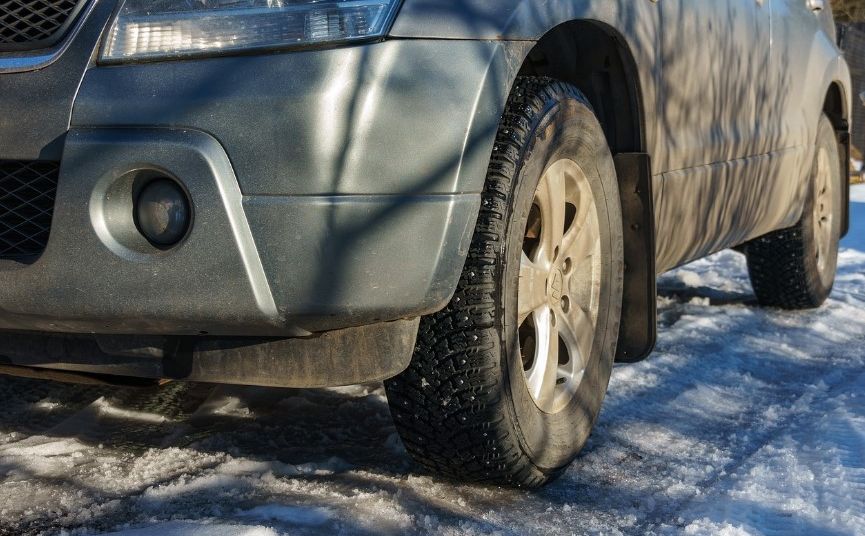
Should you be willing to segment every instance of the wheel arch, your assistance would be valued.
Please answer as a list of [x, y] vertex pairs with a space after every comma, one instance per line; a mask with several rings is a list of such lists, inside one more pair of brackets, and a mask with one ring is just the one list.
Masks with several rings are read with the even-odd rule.
[[597, 114], [614, 157], [621, 196], [625, 247], [625, 295], [617, 358], [621, 361], [637, 361], [649, 355], [656, 340], [655, 233], [652, 168], [649, 150], [647, 109], [644, 103], [644, 88], [650, 99], [654, 88], [642, 86], [652, 82], [644, 61], [638, 64], [637, 59], [645, 57], [644, 51], [632, 49], [627, 39], [614, 25], [591, 18], [573, 18], [552, 27], [535, 40], [502, 40], [490, 59], [484, 82], [478, 93], [476, 112], [467, 131], [458, 181], [464, 191], [480, 191], [487, 170], [497, 128], [516, 79], [521, 75], [545, 76], [572, 84], [584, 93]]
[[625, 282], [617, 360], [628, 362], [638, 361], [648, 356], [654, 347], [656, 336], [655, 235], [651, 164], [647, 146], [645, 108], [637, 63], [626, 39], [614, 27], [599, 21], [577, 19], [560, 24], [541, 37], [525, 57], [518, 74], [550, 77], [575, 85], [589, 100], [600, 122], [615, 160], [620, 190], [625, 248]]
[[823, 111], [833, 124], [836, 130], [845, 130], [849, 129], [849, 112], [847, 104], [846, 92], [841, 82], [836, 80], [831, 82], [825, 93], [825, 97], [823, 105]]
[[519, 70], [520, 75], [548, 76], [574, 85], [579, 88], [591, 103], [603, 127], [613, 154], [641, 152], [646, 152], [646, 130], [642, 92], [635, 58], [624, 37], [613, 27], [601, 22], [589, 20], [572, 20], [554, 27], [541, 37], [528, 53]]

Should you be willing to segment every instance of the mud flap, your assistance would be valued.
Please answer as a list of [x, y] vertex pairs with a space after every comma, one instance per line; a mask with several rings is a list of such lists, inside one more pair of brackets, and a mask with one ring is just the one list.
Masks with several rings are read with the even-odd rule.
[[845, 120], [841, 129], [837, 130], [838, 141], [841, 147], [841, 169], [844, 176], [844, 184], [842, 190], [842, 202], [843, 212], [840, 237], [843, 238], [849, 233], [850, 225], [850, 187], [851, 183], [850, 179], [851, 145], [851, 136], [849, 130], [849, 126]]
[[616, 362], [633, 363], [644, 359], [650, 355], [655, 345], [657, 334], [655, 231], [652, 183], [650, 155], [641, 153], [622, 153], [614, 158], [620, 187], [623, 222], [624, 255], [625, 263], [622, 313], [617, 350]]

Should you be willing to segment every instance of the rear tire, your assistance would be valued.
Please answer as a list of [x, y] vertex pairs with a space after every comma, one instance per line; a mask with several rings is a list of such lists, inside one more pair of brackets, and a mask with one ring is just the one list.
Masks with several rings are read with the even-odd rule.
[[819, 125], [816, 152], [802, 218], [794, 227], [774, 232], [748, 243], [745, 248], [751, 282], [760, 305], [793, 310], [817, 308], [825, 302], [832, 290], [836, 274], [842, 215], [842, 189], [844, 184], [838, 149], [838, 143], [833, 126], [827, 117], [823, 116]]
[[429, 471], [451, 478], [536, 488], [550, 480], [572, 461], [589, 437], [607, 388], [613, 362], [621, 312], [623, 267], [621, 208], [613, 162], [604, 133], [587, 100], [575, 87], [546, 78], [522, 77], [517, 80], [499, 128], [483, 194], [479, 218], [464, 271], [453, 299], [445, 309], [422, 320], [415, 353], [408, 371], [385, 383], [395, 424], [411, 456]]

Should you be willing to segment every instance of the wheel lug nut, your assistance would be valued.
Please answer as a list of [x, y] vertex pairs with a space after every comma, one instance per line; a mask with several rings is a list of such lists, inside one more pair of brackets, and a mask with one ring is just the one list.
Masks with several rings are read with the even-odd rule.
[[570, 298], [567, 296], [562, 296], [561, 301], [561, 308], [564, 313], [568, 313], [570, 309]]

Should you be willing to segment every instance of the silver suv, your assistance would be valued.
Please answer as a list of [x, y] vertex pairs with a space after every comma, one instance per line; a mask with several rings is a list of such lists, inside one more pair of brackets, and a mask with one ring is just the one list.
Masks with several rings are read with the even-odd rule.
[[165, 379], [313, 388], [384, 380], [395, 421], [409, 451], [428, 470], [452, 477], [522, 486], [540, 486], [566, 467], [584, 444], [601, 407], [614, 361], [635, 361], [648, 355], [655, 341], [655, 275], [727, 247], [746, 254], [756, 296], [765, 305], [795, 309], [820, 306], [833, 286], [839, 238], [847, 231], [847, 160], [851, 95], [849, 71], [837, 47], [832, 14], [823, 0], [20, 0], [0, 5], [0, 372], [62, 380], [130, 384]]

